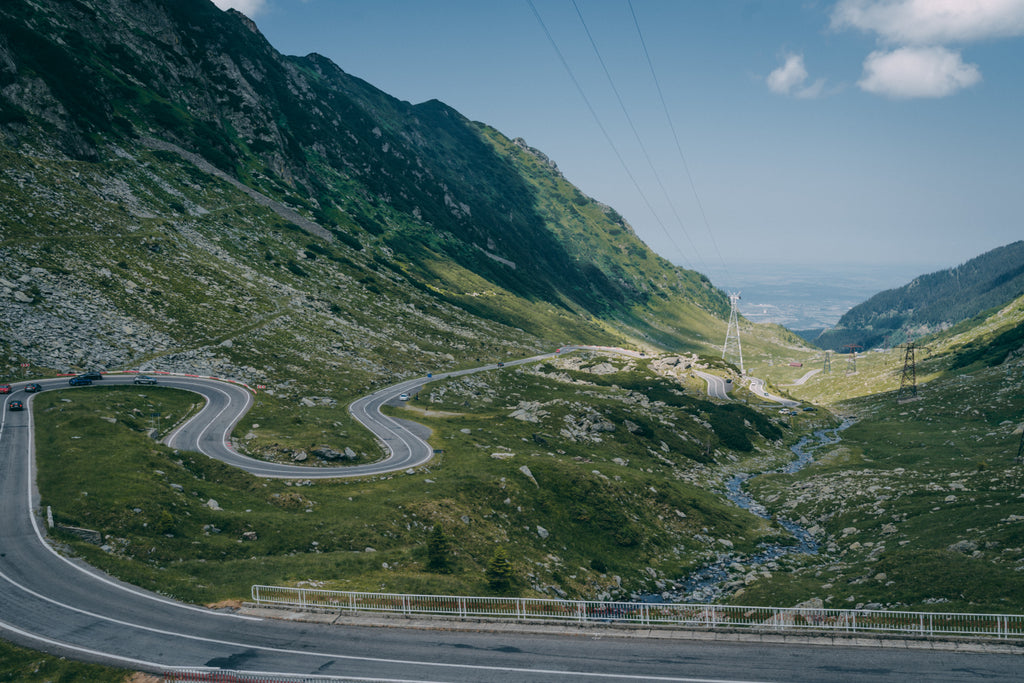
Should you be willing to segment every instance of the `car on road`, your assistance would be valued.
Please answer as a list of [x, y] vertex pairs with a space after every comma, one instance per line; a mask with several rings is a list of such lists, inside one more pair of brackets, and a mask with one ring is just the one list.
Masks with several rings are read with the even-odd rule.
[[25, 393], [35, 393], [43, 390], [43, 388], [40, 384], [36, 383], [28, 383], [24, 388]]
[[7, 384], [4, 384], [0, 385], [0, 394], [8, 394], [12, 393], [12, 389], [11, 385]]
[[157, 380], [154, 378], [147, 375], [137, 375], [133, 380], [133, 384], [148, 385], [153, 385], [157, 384]]
[[77, 376], [69, 379], [68, 381], [69, 385], [74, 386], [92, 385], [92, 380], [88, 378], [81, 376]]
[[8, 409], [12, 411], [19, 411], [24, 409], [24, 405], [22, 401], [17, 400], [13, 400], [8, 403]]
[[399, 400], [403, 401], [407, 401], [410, 399], [410, 395], [407, 393], [401, 393], [399, 396]]
[[77, 375], [77, 377], [90, 380], [100, 380], [104, 378], [101, 373], [97, 371], [90, 371]]

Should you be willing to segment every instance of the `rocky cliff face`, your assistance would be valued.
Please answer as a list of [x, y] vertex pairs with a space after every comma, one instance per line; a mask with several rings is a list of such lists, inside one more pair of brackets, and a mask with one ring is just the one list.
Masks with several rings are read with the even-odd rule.
[[[237, 12], [222, 12], [206, 0], [11, 0], [0, 5], [0, 245], [5, 265], [0, 300], [8, 325], [0, 337], [9, 358], [59, 370], [94, 364], [113, 366], [180, 359], [212, 369], [232, 368], [256, 378], [299, 367], [328, 348], [348, 363], [359, 355], [366, 377], [395, 373], [394, 345], [428, 365], [503, 349], [537, 347], [542, 339], [613, 338], [603, 320], [666, 343], [698, 346], [688, 331], [649, 325], [649, 310], [668, 310], [702, 329], [717, 329], [725, 298], [699, 275], [673, 267], [651, 253], [614, 211], [578, 193], [542, 153], [465, 118], [439, 101], [413, 105], [392, 98], [319, 56], [285, 57], [269, 46], [253, 23]], [[284, 344], [291, 362], [266, 362], [266, 344]]]

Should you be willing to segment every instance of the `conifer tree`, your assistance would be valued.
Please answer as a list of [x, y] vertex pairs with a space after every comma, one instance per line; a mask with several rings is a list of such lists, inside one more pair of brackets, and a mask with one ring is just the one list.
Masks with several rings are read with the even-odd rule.
[[491, 589], [499, 593], [506, 593], [510, 591], [513, 574], [513, 566], [504, 547], [498, 546], [495, 550], [494, 554], [488, 564], [486, 574]]
[[427, 567], [430, 571], [442, 573], [446, 573], [451, 572], [450, 544], [442, 529], [440, 524], [435, 524], [427, 541], [427, 552], [428, 558]]

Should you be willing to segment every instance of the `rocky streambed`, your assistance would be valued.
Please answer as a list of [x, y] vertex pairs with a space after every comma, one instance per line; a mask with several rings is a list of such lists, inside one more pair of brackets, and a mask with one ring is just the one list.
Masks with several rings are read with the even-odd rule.
[[[712, 602], [731, 590], [752, 582], [777, 568], [776, 561], [784, 556], [794, 554], [818, 554], [820, 544], [807, 529], [791, 520], [776, 517], [775, 521], [792, 534], [795, 540], [793, 544], [762, 544], [760, 552], [750, 555], [727, 552], [719, 553], [715, 561], [702, 567], [676, 583], [676, 588], [658, 594], [637, 596], [642, 600], [650, 602], [674, 602], [707, 603]], [[841, 441], [840, 432], [854, 423], [851, 419], [834, 428], [819, 430], [803, 438], [790, 448], [796, 457], [792, 462], [767, 473], [794, 473], [811, 463], [816, 452]], [[772, 517], [765, 507], [744, 490], [744, 484], [760, 474], [739, 473], [726, 482], [726, 496], [731, 502], [766, 520]]]

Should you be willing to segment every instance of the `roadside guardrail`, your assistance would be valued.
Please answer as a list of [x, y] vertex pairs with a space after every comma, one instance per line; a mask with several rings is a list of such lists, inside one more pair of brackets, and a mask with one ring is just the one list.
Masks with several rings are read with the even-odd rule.
[[896, 611], [802, 607], [775, 607], [669, 603], [579, 601], [542, 598], [483, 597], [376, 593], [307, 588], [254, 585], [251, 590], [252, 600], [257, 606], [276, 606], [315, 610], [394, 613], [409, 616], [432, 616], [463, 619], [534, 620], [601, 624], [618, 623], [691, 629], [736, 628], [777, 631], [818, 631], [848, 633], [885, 633], [918, 636], [972, 636], [1002, 638], [1024, 638], [1024, 615]]

